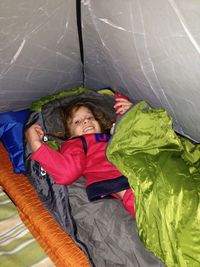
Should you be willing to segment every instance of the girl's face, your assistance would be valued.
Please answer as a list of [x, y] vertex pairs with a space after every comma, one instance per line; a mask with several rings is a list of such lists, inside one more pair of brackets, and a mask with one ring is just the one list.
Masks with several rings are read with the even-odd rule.
[[69, 125], [70, 133], [71, 137], [84, 135], [85, 134], [101, 133], [101, 129], [99, 124], [97, 120], [94, 117], [92, 113], [88, 108], [83, 106], [84, 107], [81, 107], [73, 113], [72, 119], [70, 120]]

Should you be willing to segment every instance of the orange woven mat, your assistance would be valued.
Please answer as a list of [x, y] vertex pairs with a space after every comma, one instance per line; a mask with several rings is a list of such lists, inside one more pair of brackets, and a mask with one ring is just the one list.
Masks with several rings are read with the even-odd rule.
[[65, 267], [86, 267], [90, 266], [89, 262], [86, 256], [74, 242], [60, 227], [55, 221], [44, 207], [37, 195], [34, 189], [28, 180], [27, 177], [21, 174], [14, 174], [12, 166], [8, 154], [1, 142], [0, 143], [0, 184], [15, 204], [23, 221], [28, 228], [55, 264], [56, 266]]

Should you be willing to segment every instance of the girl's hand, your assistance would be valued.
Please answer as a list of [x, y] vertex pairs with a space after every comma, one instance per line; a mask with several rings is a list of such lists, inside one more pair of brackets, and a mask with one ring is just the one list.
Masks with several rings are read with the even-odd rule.
[[40, 147], [42, 143], [42, 139], [44, 135], [44, 131], [42, 129], [40, 125], [35, 124], [33, 125], [29, 128], [26, 130], [25, 135], [27, 142], [29, 145], [32, 152], [34, 152]]
[[118, 94], [115, 95], [115, 100], [116, 102], [114, 106], [117, 115], [123, 115], [133, 104], [133, 103], [129, 101], [129, 100], [126, 96]]

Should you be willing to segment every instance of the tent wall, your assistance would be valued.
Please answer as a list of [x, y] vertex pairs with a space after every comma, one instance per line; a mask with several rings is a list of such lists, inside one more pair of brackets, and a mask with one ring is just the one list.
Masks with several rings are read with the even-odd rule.
[[200, 129], [199, 101], [200, 97], [199, 83], [200, 79], [200, 39], [199, 35], [200, 23], [200, 2], [193, 0], [189, 1], [177, 0], [148, 0], [81, 0], [81, 9], [84, 60], [84, 80], [82, 74], [82, 67], [76, 17], [76, 4], [80, 1], [70, 0], [1, 0], [0, 5], [0, 29], [1, 33], [0, 50], [0, 112], [21, 109], [28, 106], [31, 102], [45, 95], [66, 89], [81, 86], [96, 88], [109, 87], [127, 94], [133, 99], [139, 100], [144, 99], [148, 101], [155, 107], [165, 107], [173, 117], [175, 125], [177, 131], [199, 141]]
[[89, 87], [97, 88], [109, 86], [117, 90], [127, 92], [132, 98], [148, 100], [154, 107], [163, 107], [168, 110], [174, 119], [176, 130], [183, 134], [187, 135], [196, 140], [200, 141], [200, 116], [199, 110], [200, 106], [199, 102], [200, 98], [200, 37], [199, 33], [200, 27], [200, 2], [193, 0], [189, 1], [142, 0], [88, 0], [82, 2], [83, 40], [84, 45], [85, 85]]
[[76, 1], [72, 0], [1, 0], [0, 3], [0, 95], [0, 112], [12, 110], [22, 109], [28, 106], [32, 101], [37, 100], [41, 97], [64, 89], [78, 87], [82, 85], [82, 64], [80, 58], [80, 53], [76, 17]]

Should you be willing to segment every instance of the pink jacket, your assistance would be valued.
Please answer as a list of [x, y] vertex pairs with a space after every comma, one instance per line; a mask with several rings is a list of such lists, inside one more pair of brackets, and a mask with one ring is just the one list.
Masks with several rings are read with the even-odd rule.
[[110, 138], [110, 135], [104, 134], [89, 134], [83, 136], [87, 144], [87, 153], [85, 154], [82, 143], [81, 138], [75, 138], [67, 141], [63, 143], [59, 152], [54, 150], [45, 144], [42, 145], [30, 158], [40, 163], [44, 170], [45, 170], [50, 174], [57, 184], [62, 184], [67, 185], [72, 183], [77, 180], [80, 176], [84, 176], [86, 179], [86, 186], [87, 186], [93, 183], [110, 179], [114, 179], [122, 175], [113, 164], [109, 162], [106, 157], [105, 152], [107, 144]]

